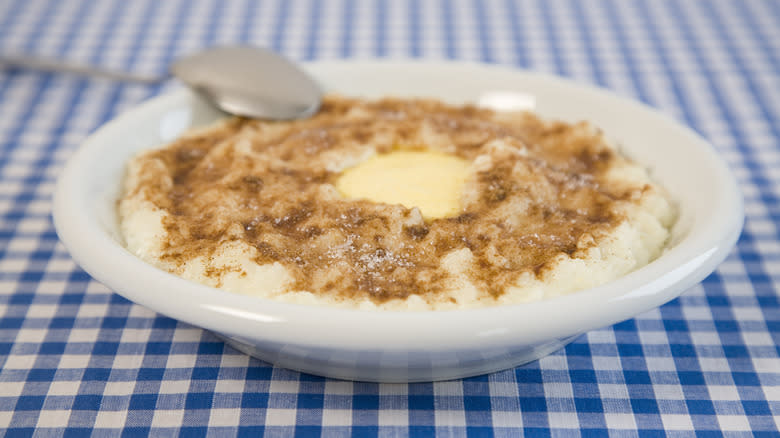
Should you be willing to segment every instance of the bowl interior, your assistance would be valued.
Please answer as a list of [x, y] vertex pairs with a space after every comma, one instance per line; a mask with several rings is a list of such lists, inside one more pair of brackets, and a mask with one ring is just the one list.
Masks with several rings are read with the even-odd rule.
[[[478, 103], [485, 95], [506, 94], [528, 96], [529, 108], [545, 117], [570, 121], [588, 120], [604, 130], [608, 137], [617, 143], [625, 154], [647, 167], [654, 178], [670, 191], [680, 208], [680, 218], [674, 227], [670, 248], [680, 242], [695, 225], [695, 210], [712, 205], [719, 192], [710, 182], [729, 182], [709, 173], [717, 170], [718, 160], [704, 160], [697, 148], [679, 147], [681, 139], [698, 144], [703, 141], [663, 119], [648, 117], [647, 109], [635, 103], [598, 90], [548, 76], [477, 65], [457, 65], [458, 75], [453, 77], [453, 65], [422, 64], [423, 68], [407, 68], [401, 65], [384, 63], [369, 64], [370, 68], [381, 70], [381, 87], [373, 74], [366, 74], [366, 68], [342, 68], [337, 64], [320, 63], [309, 66], [325, 90], [345, 95], [375, 98], [386, 96], [432, 97], [454, 103]], [[121, 244], [115, 201], [121, 192], [121, 178], [127, 161], [140, 150], [158, 147], [173, 140], [190, 128], [205, 125], [227, 116], [194, 94], [180, 91], [174, 99], [154, 103], [124, 116], [121, 124], [110, 124], [111, 132], [122, 131], [133, 134], [114, 137], [109, 147], [95, 157], [103, 164], [96, 168], [89, 196], [101, 200], [94, 205], [102, 227], [116, 242]], [[449, 76], [452, 80], [442, 81], [442, 76]], [[698, 169], [691, 171], [694, 162]]]

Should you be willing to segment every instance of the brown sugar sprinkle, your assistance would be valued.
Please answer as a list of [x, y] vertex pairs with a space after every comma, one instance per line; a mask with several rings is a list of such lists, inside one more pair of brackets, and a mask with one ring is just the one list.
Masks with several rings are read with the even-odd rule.
[[[256, 263], [281, 262], [296, 281], [290, 289], [346, 297], [368, 297], [377, 302], [419, 294], [437, 294], [451, 287], [452, 274], [442, 266], [442, 260], [449, 252], [466, 248], [474, 255], [466, 276], [485, 293], [498, 297], [526, 271], [542, 276], [552, 260], [561, 253], [576, 258], [596, 239], [623, 221], [614, 205], [631, 200], [635, 189], [604, 184], [604, 172], [623, 158], [606, 145], [601, 133], [587, 125], [543, 121], [531, 114], [499, 114], [472, 106], [450, 106], [434, 100], [390, 99], [370, 101], [328, 96], [319, 113], [307, 120], [280, 122], [234, 119], [215, 128], [182, 138], [165, 148], [145, 155], [140, 182], [135, 191], [169, 213], [163, 221], [168, 234], [162, 259], [181, 265], [197, 255], [210, 255], [227, 242], [242, 241], [257, 249]], [[400, 147], [441, 151], [474, 162], [475, 173], [467, 180], [461, 215], [424, 221], [416, 209], [341, 198], [332, 186], [340, 170], [333, 162], [358, 162], [371, 153], [385, 153]], [[216, 278], [235, 267], [207, 271]]]

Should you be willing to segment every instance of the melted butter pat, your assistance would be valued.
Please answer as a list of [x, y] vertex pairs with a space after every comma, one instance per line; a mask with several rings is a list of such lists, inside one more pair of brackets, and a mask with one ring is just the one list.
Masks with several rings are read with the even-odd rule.
[[387, 154], [375, 156], [343, 172], [337, 182], [337, 188], [345, 196], [351, 198], [366, 199], [377, 203], [400, 204], [408, 208], [418, 207], [425, 218], [440, 218], [458, 215], [460, 211], [460, 200], [463, 186], [468, 175], [469, 163], [457, 157], [441, 153], [422, 151], [397, 151]]

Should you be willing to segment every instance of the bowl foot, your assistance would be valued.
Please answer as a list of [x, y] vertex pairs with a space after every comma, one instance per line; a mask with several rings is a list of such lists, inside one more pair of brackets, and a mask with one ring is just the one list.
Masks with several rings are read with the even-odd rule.
[[262, 346], [252, 344], [246, 341], [214, 333], [218, 337], [234, 348], [248, 355], [281, 367], [301, 372], [335, 379], [384, 383], [406, 383], [451, 380], [486, 374], [516, 367], [533, 361], [557, 351], [581, 335], [579, 334], [559, 340], [552, 341], [541, 344], [510, 349], [437, 353], [438, 352], [342, 352], [320, 347], [313, 347], [309, 349], [291, 348], [282, 345]]

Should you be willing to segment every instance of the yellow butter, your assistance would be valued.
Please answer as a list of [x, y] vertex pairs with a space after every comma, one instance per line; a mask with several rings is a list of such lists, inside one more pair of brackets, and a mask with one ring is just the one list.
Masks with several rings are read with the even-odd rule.
[[347, 198], [364, 199], [379, 203], [400, 204], [408, 208], [418, 207], [425, 218], [439, 218], [457, 215], [461, 210], [460, 201], [462, 189], [468, 174], [469, 162], [454, 156], [430, 151], [396, 151], [391, 153], [375, 156], [343, 172], [337, 182], [337, 188]]

